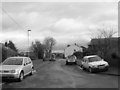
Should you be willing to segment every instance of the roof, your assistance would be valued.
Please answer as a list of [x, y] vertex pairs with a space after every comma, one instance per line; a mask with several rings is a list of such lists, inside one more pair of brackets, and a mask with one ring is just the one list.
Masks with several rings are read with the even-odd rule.
[[65, 57], [70, 56], [68, 55], [73, 55], [74, 52], [78, 51], [82, 51], [82, 48], [75, 45], [71, 45], [65, 49]]
[[108, 42], [108, 40], [112, 43], [117, 43], [119, 38], [117, 36], [116, 38], [114, 37], [110, 38], [104, 38], [96, 39], [92, 39], [90, 45], [92, 45], [105, 44], [107, 39]]
[[84, 58], [89, 58], [99, 56], [97, 55], [91, 55], [87, 56], [84, 56]]

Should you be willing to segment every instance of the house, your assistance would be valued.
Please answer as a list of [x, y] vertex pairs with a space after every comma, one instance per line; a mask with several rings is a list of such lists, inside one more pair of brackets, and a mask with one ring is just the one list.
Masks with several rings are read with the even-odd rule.
[[82, 48], [74, 44], [72, 45], [67, 45], [67, 46], [64, 50], [65, 57], [66, 57], [73, 54], [78, 51], [82, 52]]

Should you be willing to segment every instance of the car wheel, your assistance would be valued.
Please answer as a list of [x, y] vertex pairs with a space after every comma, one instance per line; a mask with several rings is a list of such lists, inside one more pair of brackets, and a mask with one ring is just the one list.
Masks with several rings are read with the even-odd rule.
[[104, 72], [105, 71], [108, 71], [109, 68], [105, 68]]
[[68, 65], [68, 62], [66, 60], [66, 65]]
[[82, 70], [84, 70], [86, 69], [82, 66], [84, 65], [81, 65]]
[[34, 68], [32, 66], [32, 69], [30, 73], [30, 75], [33, 75]]
[[74, 63], [76, 66], [76, 61]]
[[19, 76], [19, 81], [22, 81], [24, 78], [24, 73], [22, 71]]
[[91, 68], [89, 68], [89, 72], [92, 73], [93, 73], [93, 69]]

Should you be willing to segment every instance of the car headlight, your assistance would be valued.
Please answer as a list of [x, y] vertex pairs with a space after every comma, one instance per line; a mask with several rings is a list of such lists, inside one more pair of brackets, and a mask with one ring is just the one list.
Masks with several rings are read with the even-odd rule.
[[107, 62], [103, 65], [105, 66], [109, 66], [109, 64]]
[[17, 72], [14, 70], [9, 71], [12, 73], [13, 73]]
[[105, 66], [109, 66], [108, 62], [106, 65], [105, 63]]

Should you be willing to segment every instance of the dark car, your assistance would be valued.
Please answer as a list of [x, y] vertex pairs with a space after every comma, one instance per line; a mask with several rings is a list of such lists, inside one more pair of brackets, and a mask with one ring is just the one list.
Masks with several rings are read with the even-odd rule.
[[56, 61], [55, 58], [55, 54], [52, 54], [50, 59], [48, 60], [51, 61]]

